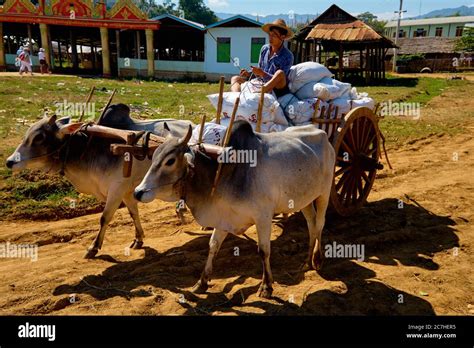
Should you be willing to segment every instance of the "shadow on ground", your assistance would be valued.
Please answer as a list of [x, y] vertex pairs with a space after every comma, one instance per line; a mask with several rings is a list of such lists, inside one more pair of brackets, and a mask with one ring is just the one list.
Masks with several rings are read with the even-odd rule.
[[[145, 256], [141, 259], [125, 262], [119, 262], [109, 256], [101, 257], [114, 263], [99, 275], [87, 275], [79, 283], [58, 285], [52, 295], [73, 294], [87, 294], [100, 301], [114, 296], [133, 297], [153, 296], [152, 292], [142, 289], [150, 286], [183, 294], [188, 302], [181, 304], [189, 315], [206, 314], [217, 310], [221, 312], [243, 314], [241, 306], [258, 308], [262, 313], [279, 315], [434, 315], [433, 309], [428, 301], [390, 286], [377, 279], [375, 271], [363, 266], [372, 263], [396, 267], [400, 265], [411, 266], [433, 271], [440, 267], [432, 260], [435, 253], [458, 246], [458, 238], [453, 230], [454, 221], [448, 217], [436, 215], [417, 204], [405, 204], [403, 209], [398, 209], [398, 199], [384, 199], [366, 205], [355, 216], [344, 218], [329, 212], [323, 239], [323, 246], [335, 242], [339, 244], [360, 244], [365, 246], [365, 260], [361, 264], [349, 259], [326, 258], [319, 274], [324, 280], [340, 282], [341, 286], [317, 291], [306, 296], [301, 307], [276, 297], [270, 302], [250, 295], [255, 294], [261, 274], [261, 264], [254, 241], [230, 236], [225, 241], [214, 265], [214, 279], [236, 278], [226, 284], [222, 293], [210, 293], [206, 296], [196, 296], [189, 291], [199, 277], [207, 256], [209, 234], [194, 232], [195, 238], [184, 244], [161, 253], [150, 247], [145, 247]], [[303, 275], [299, 270], [306, 257], [308, 235], [305, 221], [301, 213], [292, 215], [287, 221], [276, 220], [283, 228], [282, 234], [272, 242], [272, 268], [275, 282], [282, 286], [294, 286], [300, 283]], [[255, 286], [242, 285], [250, 278], [255, 279]], [[238, 258], [233, 255], [235, 246], [239, 248], [240, 254]], [[398, 303], [402, 295], [403, 303]]]

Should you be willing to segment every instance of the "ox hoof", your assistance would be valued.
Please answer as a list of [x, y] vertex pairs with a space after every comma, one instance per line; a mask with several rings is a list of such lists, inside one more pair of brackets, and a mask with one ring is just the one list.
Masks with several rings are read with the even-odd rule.
[[98, 249], [88, 249], [85, 255], [84, 256], [85, 259], [93, 259], [96, 255], [98, 253]]
[[262, 298], [269, 299], [272, 297], [272, 293], [273, 291], [272, 287], [265, 285], [262, 284], [259, 289], [257, 295], [257, 296]]
[[196, 294], [204, 294], [208, 290], [208, 286], [207, 282], [205, 283], [203, 283], [200, 279], [194, 286], [192, 289], [192, 292]]
[[143, 246], [143, 241], [140, 241], [134, 240], [130, 246], [129, 248], [136, 249], [141, 249]]

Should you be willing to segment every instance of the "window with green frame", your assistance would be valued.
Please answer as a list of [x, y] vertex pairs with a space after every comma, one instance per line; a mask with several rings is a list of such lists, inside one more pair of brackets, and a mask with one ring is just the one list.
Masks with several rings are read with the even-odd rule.
[[228, 37], [220, 37], [218, 38], [217, 39], [217, 62], [224, 63], [229, 63], [231, 60], [231, 54], [230, 56], [231, 48], [231, 39]]
[[265, 38], [252, 38], [251, 41], [251, 63], [258, 63], [260, 54], [261, 48], [265, 43]]

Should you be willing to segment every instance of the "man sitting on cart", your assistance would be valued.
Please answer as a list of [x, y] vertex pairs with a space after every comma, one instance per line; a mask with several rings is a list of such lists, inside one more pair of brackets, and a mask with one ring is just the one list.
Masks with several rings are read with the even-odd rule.
[[[283, 19], [276, 19], [273, 23], [269, 23], [262, 26], [262, 30], [268, 33], [269, 37], [269, 44], [262, 46], [258, 66], [251, 66], [253, 75], [263, 80], [263, 89], [265, 93], [271, 93], [273, 90], [278, 97], [290, 92], [287, 87], [287, 77], [293, 62], [293, 55], [289, 49], [284, 46], [284, 41], [290, 39], [293, 35], [292, 29], [288, 27]], [[238, 93], [241, 89], [241, 84], [245, 82], [251, 77], [251, 73], [245, 69], [241, 69], [240, 75], [232, 77], [231, 84], [231, 90]]]

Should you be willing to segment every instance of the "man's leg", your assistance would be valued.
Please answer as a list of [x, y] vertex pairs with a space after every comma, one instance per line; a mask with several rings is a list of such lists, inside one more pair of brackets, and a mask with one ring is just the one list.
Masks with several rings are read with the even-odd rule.
[[264, 84], [263, 89], [265, 93], [269, 93], [273, 91], [274, 88], [279, 89], [283, 89], [287, 84], [286, 76], [283, 70], [277, 70], [276, 72], [270, 80]]
[[240, 92], [241, 90], [241, 84], [245, 82], [246, 80], [242, 76], [236, 75], [238, 76], [233, 76], [231, 79], [231, 91], [234, 92]]

